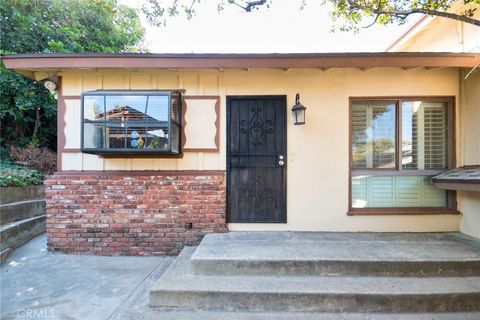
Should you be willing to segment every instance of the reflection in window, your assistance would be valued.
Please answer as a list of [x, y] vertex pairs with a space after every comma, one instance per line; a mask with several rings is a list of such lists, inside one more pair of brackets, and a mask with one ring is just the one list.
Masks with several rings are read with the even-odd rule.
[[444, 169], [448, 167], [447, 154], [447, 149], [448, 145], [447, 140], [448, 130], [447, 121], [447, 104], [442, 102], [406, 101], [402, 103], [402, 169], [409, 169], [427, 170]]
[[148, 120], [149, 121], [168, 121], [168, 97], [166, 96], [152, 96], [149, 100], [148, 107], [146, 112]]
[[387, 103], [375, 103], [365, 104], [356, 104], [352, 105], [352, 146], [353, 168], [394, 168], [396, 163], [395, 138], [395, 104]]
[[107, 121], [106, 126], [106, 142], [107, 140], [106, 148], [109, 149], [124, 148], [126, 147], [125, 142], [125, 137], [126, 131], [125, 124], [123, 123], [108, 123]]
[[[149, 127], [147, 131], [146, 130], [146, 135], [145, 148], [150, 149], [167, 149], [168, 147], [168, 132], [165, 128], [159, 127]], [[176, 140], [172, 139], [172, 152], [176, 152], [178, 151], [174, 150], [173, 145], [175, 141]]]
[[[441, 172], [448, 167], [448, 146], [449, 136], [454, 133], [449, 131], [449, 121], [448, 117], [449, 99], [392, 99], [388, 101], [373, 101], [356, 99], [352, 101], [351, 112], [351, 130], [352, 134], [351, 157], [351, 209], [372, 208], [438, 208], [453, 207], [449, 191], [438, 189], [430, 183], [430, 176]], [[397, 156], [397, 150], [402, 152]], [[397, 114], [400, 119], [396, 119]]]
[[180, 116], [181, 98], [179, 92], [157, 92], [135, 93], [109, 92], [92, 92], [83, 94], [83, 133], [82, 148], [83, 152], [100, 153], [119, 152], [124, 151], [129, 153], [146, 152], [157, 152], [178, 154], [180, 150]]
[[104, 103], [105, 101], [104, 96], [100, 96], [96, 95], [98, 96], [85, 96], [83, 101], [84, 115], [84, 119], [93, 120], [103, 120], [104, 114]]
[[84, 147], [87, 148], [99, 149], [104, 147], [104, 141], [103, 139], [105, 135], [105, 128], [102, 124], [90, 123], [85, 123], [83, 128], [83, 132], [84, 136], [83, 139], [84, 143]]
[[[145, 112], [147, 105], [148, 96], [132, 96], [124, 95], [120, 96], [116, 95], [114, 96], [106, 96], [106, 115], [107, 121], [145, 121]], [[161, 107], [168, 109], [168, 103]]]
[[174, 125], [171, 127], [172, 131], [172, 144], [171, 149], [172, 147], [172, 152], [179, 152], [179, 144], [180, 136], [179, 138], [180, 130], [180, 129], [178, 125]]
[[172, 98], [171, 117], [172, 120], [178, 122], [176, 123], [180, 123], [180, 115], [179, 111], [180, 99], [180, 95], [177, 93], [173, 93], [171, 98]]

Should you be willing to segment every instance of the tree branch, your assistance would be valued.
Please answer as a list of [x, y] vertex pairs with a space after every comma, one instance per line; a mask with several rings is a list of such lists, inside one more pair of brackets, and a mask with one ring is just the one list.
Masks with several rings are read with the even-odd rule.
[[372, 26], [377, 23], [378, 19], [380, 15], [381, 14], [376, 14], [376, 16], [373, 22], [368, 25], [367, 25], [362, 28], [368, 28]]
[[243, 6], [238, 3], [234, 0], [231, 0], [230, 3], [236, 5], [241, 8], [245, 10], [247, 12], [251, 12], [251, 10], [258, 6], [262, 6], [262, 5], [266, 4], [267, 0], [262, 0], [248, 1], [245, 6]]
[[347, 0], [351, 10], [362, 10], [369, 11], [374, 14], [379, 15], [388, 15], [402, 19], [406, 19], [409, 15], [419, 13], [432, 16], [438, 16], [461, 21], [466, 23], [475, 25], [480, 27], [480, 21], [466, 16], [452, 13], [433, 10], [421, 8], [415, 8], [408, 10], [385, 10], [377, 9], [370, 7], [360, 5], [353, 0]]

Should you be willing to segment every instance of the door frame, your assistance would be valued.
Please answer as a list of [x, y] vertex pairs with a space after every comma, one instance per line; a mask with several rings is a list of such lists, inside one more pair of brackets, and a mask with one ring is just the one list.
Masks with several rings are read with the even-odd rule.
[[[288, 208], [287, 185], [288, 182], [287, 177], [287, 165], [288, 161], [287, 152], [288, 143], [287, 142], [288, 138], [287, 123], [288, 119], [287, 100], [287, 95], [227, 95], [226, 98], [226, 222], [229, 223], [255, 224], [256, 223], [262, 224], [266, 223], [277, 224], [283, 224], [287, 223]], [[231, 111], [230, 108], [232, 99], [282, 99], [285, 115], [283, 123], [284, 133], [285, 137], [284, 142], [284, 158], [285, 164], [283, 167], [284, 180], [283, 193], [285, 197], [284, 202], [285, 206], [282, 220], [273, 222], [269, 221], [249, 222], [229, 222], [230, 214], [229, 210], [230, 206], [230, 172], [231, 170], [229, 161], [230, 155], [230, 129], [231, 131], [230, 116]]]

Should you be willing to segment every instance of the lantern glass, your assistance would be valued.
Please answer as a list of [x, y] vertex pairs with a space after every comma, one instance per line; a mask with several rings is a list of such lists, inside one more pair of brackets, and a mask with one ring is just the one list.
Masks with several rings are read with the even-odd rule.
[[297, 93], [295, 101], [295, 105], [292, 107], [292, 111], [294, 120], [294, 125], [301, 125], [305, 124], [305, 113], [306, 107], [303, 106], [300, 102], [300, 97], [298, 93]]
[[305, 109], [298, 109], [294, 111], [295, 125], [298, 125], [305, 124]]

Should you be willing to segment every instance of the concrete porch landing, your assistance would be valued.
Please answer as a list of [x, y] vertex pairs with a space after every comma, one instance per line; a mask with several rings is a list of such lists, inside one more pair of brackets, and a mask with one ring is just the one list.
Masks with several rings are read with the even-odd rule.
[[259, 314], [271, 312], [302, 313], [365, 313], [371, 314], [432, 313], [436, 314], [473, 312], [476, 318], [480, 316], [480, 240], [457, 233], [315, 233], [290, 232], [232, 232], [228, 234], [208, 234], [198, 247], [185, 248], [150, 291], [150, 306], [177, 310], [211, 312], [253, 312]]
[[428, 276], [443, 275], [447, 276], [464, 275], [480, 275], [480, 240], [458, 233], [337, 233], [307, 232], [233, 232], [224, 234], [210, 234], [205, 237], [191, 258], [192, 266], [196, 273], [217, 275], [222, 274], [253, 274], [278, 275], [282, 274], [341, 275], [388, 275], [393, 276], [415, 275]]

